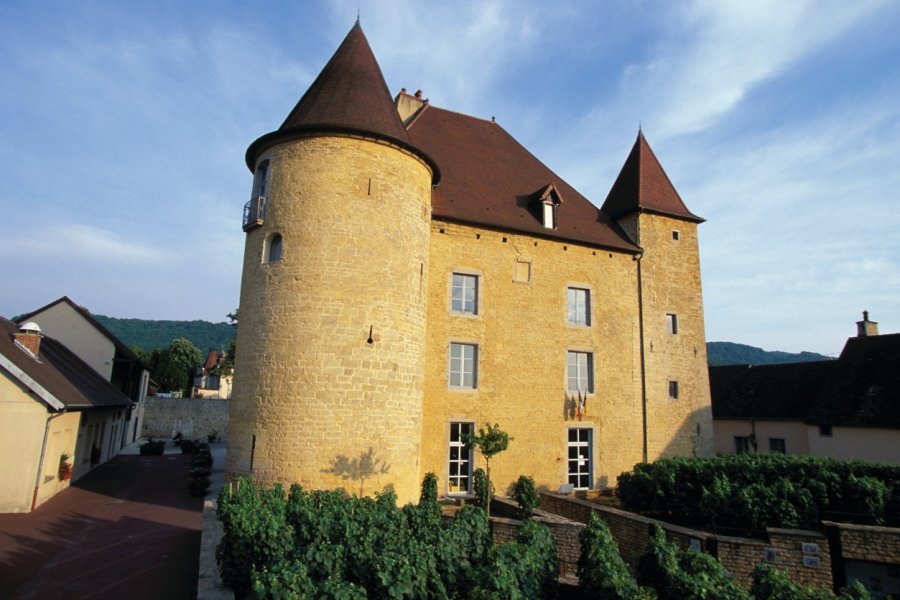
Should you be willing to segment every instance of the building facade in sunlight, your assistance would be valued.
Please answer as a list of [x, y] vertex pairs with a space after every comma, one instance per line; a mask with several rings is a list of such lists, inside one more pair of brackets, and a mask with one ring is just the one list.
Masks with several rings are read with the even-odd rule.
[[252, 142], [246, 160], [254, 176], [252, 195], [244, 210], [245, 248], [227, 466], [230, 476], [249, 473], [258, 479], [368, 494], [391, 486], [402, 501], [415, 500], [424, 473], [435, 472], [442, 495], [471, 495], [473, 471], [485, 461], [461, 442], [467, 433], [494, 422], [513, 437], [509, 449], [492, 460], [492, 479], [502, 495], [521, 473], [533, 476], [540, 487], [582, 490], [615, 486], [617, 475], [641, 461], [674, 455], [713, 455], [713, 442], [697, 234], [700, 218], [688, 211], [641, 132], [600, 209], [514, 140], [499, 124], [432, 106], [420, 93], [391, 95], [358, 22], [280, 128]]

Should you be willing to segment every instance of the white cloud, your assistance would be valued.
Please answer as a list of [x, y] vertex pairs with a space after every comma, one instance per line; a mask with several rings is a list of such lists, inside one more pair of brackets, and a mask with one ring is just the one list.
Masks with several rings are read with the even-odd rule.
[[166, 253], [157, 248], [125, 238], [120, 234], [89, 225], [73, 223], [42, 226], [36, 223], [20, 222], [14, 231], [10, 232], [0, 249], [0, 255], [7, 259], [18, 260], [27, 259], [41, 261], [51, 260], [75, 266], [83, 261], [108, 264], [136, 264], [147, 265], [156, 263], [166, 258]]

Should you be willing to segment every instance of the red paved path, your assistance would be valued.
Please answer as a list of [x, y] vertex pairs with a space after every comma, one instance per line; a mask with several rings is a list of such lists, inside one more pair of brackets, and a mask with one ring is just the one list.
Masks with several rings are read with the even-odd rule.
[[190, 497], [185, 486], [191, 456], [169, 455], [148, 457], [120, 455], [87, 475], [30, 514], [0, 514], [0, 599], [17, 599], [183, 599], [196, 597], [200, 535], [202, 520], [202, 499]]

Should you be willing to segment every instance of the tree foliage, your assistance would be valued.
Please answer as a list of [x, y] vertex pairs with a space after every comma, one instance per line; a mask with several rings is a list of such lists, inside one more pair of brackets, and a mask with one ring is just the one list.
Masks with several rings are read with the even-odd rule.
[[601, 600], [629, 600], [652, 596], [648, 590], [639, 587], [619, 554], [617, 546], [606, 524], [598, 517], [596, 512], [592, 512], [590, 520], [579, 536], [581, 551], [578, 562], [577, 572], [584, 596]]
[[[486, 484], [483, 488], [488, 491], [481, 498], [488, 497], [485, 508], [489, 515], [490, 507], [490, 501], [494, 494], [494, 488], [490, 478], [490, 462], [493, 457], [507, 449], [512, 438], [496, 424], [488, 423], [486, 429], [480, 427], [477, 435], [470, 433], [464, 437], [463, 442], [467, 447], [476, 447], [481, 453], [485, 460], [486, 466]], [[476, 497], [479, 492], [476, 488]]]
[[812, 528], [823, 518], [834, 518], [866, 524], [900, 525], [900, 467], [859, 461], [846, 461], [817, 457], [797, 457], [771, 453], [730, 455], [713, 459], [679, 458], [663, 459], [650, 464], [637, 464], [633, 471], [619, 475], [617, 493], [626, 509], [688, 526], [756, 531], [769, 527]]
[[172, 340], [168, 348], [160, 350], [153, 350], [150, 354], [149, 366], [152, 378], [157, 382], [162, 390], [172, 392], [179, 391], [186, 394], [192, 389], [194, 372], [201, 363], [203, 357], [199, 349], [185, 337]]
[[225, 526], [225, 535], [216, 551], [224, 582], [232, 587], [239, 597], [251, 591], [259, 598], [554, 598], [558, 566], [553, 539], [546, 527], [536, 523], [525, 524], [514, 542], [494, 547], [487, 517], [481, 509], [467, 505], [452, 519], [442, 519], [436, 496], [436, 479], [431, 474], [423, 480], [421, 502], [398, 509], [395, 496], [388, 492], [372, 498], [349, 497], [341, 491], [306, 491], [295, 484], [286, 496], [281, 488], [261, 489], [245, 478], [236, 488], [223, 488], [219, 501], [219, 515]]

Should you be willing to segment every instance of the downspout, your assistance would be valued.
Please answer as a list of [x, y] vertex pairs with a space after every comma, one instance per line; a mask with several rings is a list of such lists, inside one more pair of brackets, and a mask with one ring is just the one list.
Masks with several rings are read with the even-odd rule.
[[47, 419], [41, 449], [41, 453], [36, 476], [32, 502], [31, 511], [35, 510], [46, 455], [47, 445], [47, 441], [49, 434], [50, 425], [52, 420], [65, 414], [65, 408], [62, 411], [54, 415], [52, 415]]
[[643, 254], [636, 255], [637, 267], [637, 280], [639, 333], [640, 355], [641, 389], [642, 429], [642, 463], [648, 463], [648, 437], [647, 404], [646, 369], [645, 358], [644, 329], [643, 301], [642, 296], [642, 274], [641, 261]]

